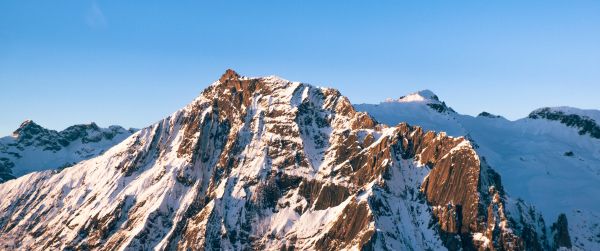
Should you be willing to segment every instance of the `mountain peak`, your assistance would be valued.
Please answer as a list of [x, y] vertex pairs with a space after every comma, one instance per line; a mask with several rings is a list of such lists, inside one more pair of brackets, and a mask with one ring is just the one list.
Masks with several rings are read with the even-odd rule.
[[91, 122], [87, 124], [76, 124], [68, 127], [62, 131], [59, 132], [62, 134], [67, 134], [73, 131], [88, 131], [86, 130], [94, 131], [98, 131], [102, 130], [95, 122]]
[[438, 96], [434, 94], [431, 90], [426, 89], [420, 91], [409, 94], [410, 95], [403, 96], [397, 99], [393, 99], [389, 98], [384, 101], [386, 102], [395, 102], [404, 103], [413, 102], [434, 103], [440, 103]]
[[18, 129], [13, 132], [13, 137], [17, 137], [21, 135], [23, 133], [36, 134], [46, 129], [36, 123], [33, 121], [28, 119], [21, 123], [21, 124]]
[[423, 97], [429, 99], [438, 100], [438, 98], [436, 94], [430, 90], [426, 89], [424, 90], [419, 91], [416, 93]]
[[224, 82], [228, 80], [237, 80], [241, 77], [238, 73], [231, 69], [227, 69], [224, 74], [223, 74], [219, 80], [220, 82]]
[[495, 118], [501, 118], [501, 116], [497, 115], [484, 111], [480, 113], [476, 116], [478, 117]]
[[28, 119], [24, 121], [23, 121], [20, 126], [20, 128], [33, 125], [38, 125], [32, 120]]

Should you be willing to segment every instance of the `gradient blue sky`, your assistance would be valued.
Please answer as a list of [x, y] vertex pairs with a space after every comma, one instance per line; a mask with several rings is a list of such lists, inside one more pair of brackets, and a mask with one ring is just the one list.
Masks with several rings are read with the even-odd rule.
[[399, 1], [241, 1], [237, 2], [213, 1], [209, 3], [196, 1], [159, 2], [155, 1], [0, 1], [0, 135], [9, 135], [24, 119], [31, 119], [46, 127], [59, 130], [73, 124], [95, 121], [102, 126], [118, 124], [128, 127], [144, 127], [164, 117], [187, 104], [229, 67], [247, 76], [278, 75], [288, 79], [337, 88], [354, 103], [378, 102], [388, 97], [397, 97], [422, 89], [431, 89], [458, 112], [474, 115], [484, 110], [513, 119], [523, 117], [537, 107], [562, 105], [600, 109], [600, 1]]

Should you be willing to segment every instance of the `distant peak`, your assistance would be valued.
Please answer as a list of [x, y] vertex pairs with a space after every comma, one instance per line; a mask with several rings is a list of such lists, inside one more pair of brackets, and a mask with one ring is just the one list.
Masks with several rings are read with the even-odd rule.
[[241, 77], [238, 73], [231, 69], [227, 69], [224, 74], [223, 74], [219, 80], [220, 82], [224, 82], [228, 80], [237, 80]]
[[477, 117], [496, 118], [501, 118], [501, 116], [489, 113], [489, 112], [484, 111], [477, 115]]
[[543, 119], [551, 121], [557, 121], [567, 126], [578, 128], [580, 135], [588, 134], [594, 138], [600, 139], [600, 126], [598, 123], [600, 120], [600, 111], [596, 110], [585, 110], [569, 107], [543, 107], [535, 110], [529, 114], [528, 119]]
[[37, 125], [33, 120], [27, 119], [28, 120], [23, 121], [19, 127], [20, 128], [32, 125]]
[[33, 134], [38, 133], [44, 130], [44, 128], [37, 124], [33, 121], [28, 119], [21, 123], [21, 124], [18, 129], [13, 132], [13, 136], [16, 137], [17, 137], [23, 133], [23, 132], [27, 132], [31, 134]]
[[418, 91], [417, 94], [427, 99], [436, 100], [440, 101], [439, 100], [438, 96], [431, 91], [431, 90], [426, 89], [424, 90]]
[[432, 91], [426, 89], [420, 91], [409, 94], [410, 95], [403, 96], [397, 99], [393, 99], [389, 98], [384, 101], [386, 102], [398, 102], [402, 103], [413, 102], [436, 103], [440, 103], [438, 96], [433, 93]]
[[28, 119], [21, 123], [21, 124], [17, 130], [24, 128], [33, 127], [42, 127], [36, 123], [32, 120], [30, 120]]
[[77, 124], [66, 128], [65, 131], [77, 129], [78, 130], [85, 130], [89, 129], [98, 131], [98, 130], [102, 129], [94, 122], [90, 122], [89, 124]]
[[545, 107], [539, 108], [531, 112], [528, 117], [534, 119], [539, 117], [544, 118], [551, 114], [556, 115], [575, 115], [583, 117], [587, 117], [596, 121], [596, 122], [600, 122], [600, 111], [592, 109], [581, 109], [573, 107], [563, 106], [557, 107]]
[[99, 130], [101, 128], [94, 122], [89, 122], [91, 123], [84, 125], [87, 126], [87, 127], [95, 130]]

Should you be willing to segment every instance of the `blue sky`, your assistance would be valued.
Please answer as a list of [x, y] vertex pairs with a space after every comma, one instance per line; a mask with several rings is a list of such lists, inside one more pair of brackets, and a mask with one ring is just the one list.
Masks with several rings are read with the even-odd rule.
[[188, 103], [229, 67], [247, 76], [278, 75], [288, 79], [337, 88], [354, 103], [375, 102], [423, 89], [431, 89], [458, 112], [475, 115], [483, 110], [515, 119], [526, 116], [533, 109], [544, 106], [568, 105], [583, 108], [600, 109], [600, 1], [327, 1], [235, 1], [177, 1], [177, 4], [153, 1], [0, 1], [0, 135], [9, 135], [24, 119], [31, 119], [46, 127], [59, 130], [73, 124], [95, 121], [102, 126], [118, 124], [128, 127], [144, 127], [168, 115]]

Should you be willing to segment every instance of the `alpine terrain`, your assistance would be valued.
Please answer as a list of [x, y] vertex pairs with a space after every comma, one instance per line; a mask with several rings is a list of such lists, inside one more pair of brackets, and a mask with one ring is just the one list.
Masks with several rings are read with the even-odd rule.
[[100, 128], [95, 123], [75, 125], [71, 126], [60, 132], [44, 128], [31, 120], [27, 120], [22, 123], [18, 129], [14, 131], [12, 136], [8, 136], [0, 138], [0, 183], [31, 172], [52, 169], [59, 169], [73, 165], [80, 161], [94, 157], [102, 153], [109, 148], [119, 143], [136, 131], [132, 129], [127, 130], [119, 126], [111, 126], [108, 128]]
[[403, 122], [419, 125], [428, 130], [444, 131], [453, 136], [463, 136], [468, 138], [477, 153], [501, 175], [504, 188], [514, 199], [527, 201], [533, 205], [537, 212], [541, 213], [546, 221], [546, 233], [557, 231], [550, 222], [556, 222], [566, 225], [570, 236], [570, 246], [575, 249], [590, 250], [600, 250], [600, 162], [600, 110], [584, 110], [568, 107], [547, 107], [532, 111], [528, 117], [514, 121], [510, 121], [500, 116], [484, 112], [475, 117], [460, 114], [449, 107], [428, 89], [396, 99], [389, 99], [379, 104], [364, 104], [354, 105], [357, 110], [367, 112], [380, 122], [393, 125]]
[[[596, 179], [597, 157], [597, 140], [589, 130], [590, 116], [578, 116], [581, 120], [572, 120], [567, 111], [550, 109], [537, 111], [525, 122], [512, 122], [485, 116], [486, 120], [502, 120], [504, 124], [520, 123], [516, 129], [498, 127], [488, 133], [520, 133], [526, 137], [539, 135], [539, 140], [524, 138], [498, 146], [485, 143], [484, 130], [471, 132], [462, 120], [454, 119], [453, 111], [441, 102], [408, 103], [414, 112], [428, 111], [422, 114], [424, 128], [441, 129], [449, 133], [428, 131], [411, 123], [395, 123], [404, 117], [388, 117], [360, 112], [337, 90], [271, 77], [248, 78], [229, 70], [187, 106], [161, 121], [137, 132], [100, 155], [60, 170], [36, 172], [0, 184], [0, 249], [43, 250], [304, 250], [510, 250], [599, 249], [597, 218], [592, 218], [598, 199], [592, 196], [580, 201], [582, 197], [599, 194], [590, 180]], [[558, 186], [559, 193], [540, 198], [536, 190], [519, 191], [514, 179], [520, 179], [522, 186]], [[565, 211], [567, 205], [580, 209], [580, 219]], [[586, 180], [573, 180], [573, 172], [585, 172]], [[558, 155], [542, 142], [562, 142], [554, 146]], [[519, 151], [525, 151], [524, 160], [512, 159]], [[549, 172], [548, 177], [540, 177], [539, 168]], [[572, 201], [563, 201], [567, 194], [576, 195]], [[396, 112], [387, 108], [381, 112]], [[379, 124], [377, 120], [394, 125]]]

